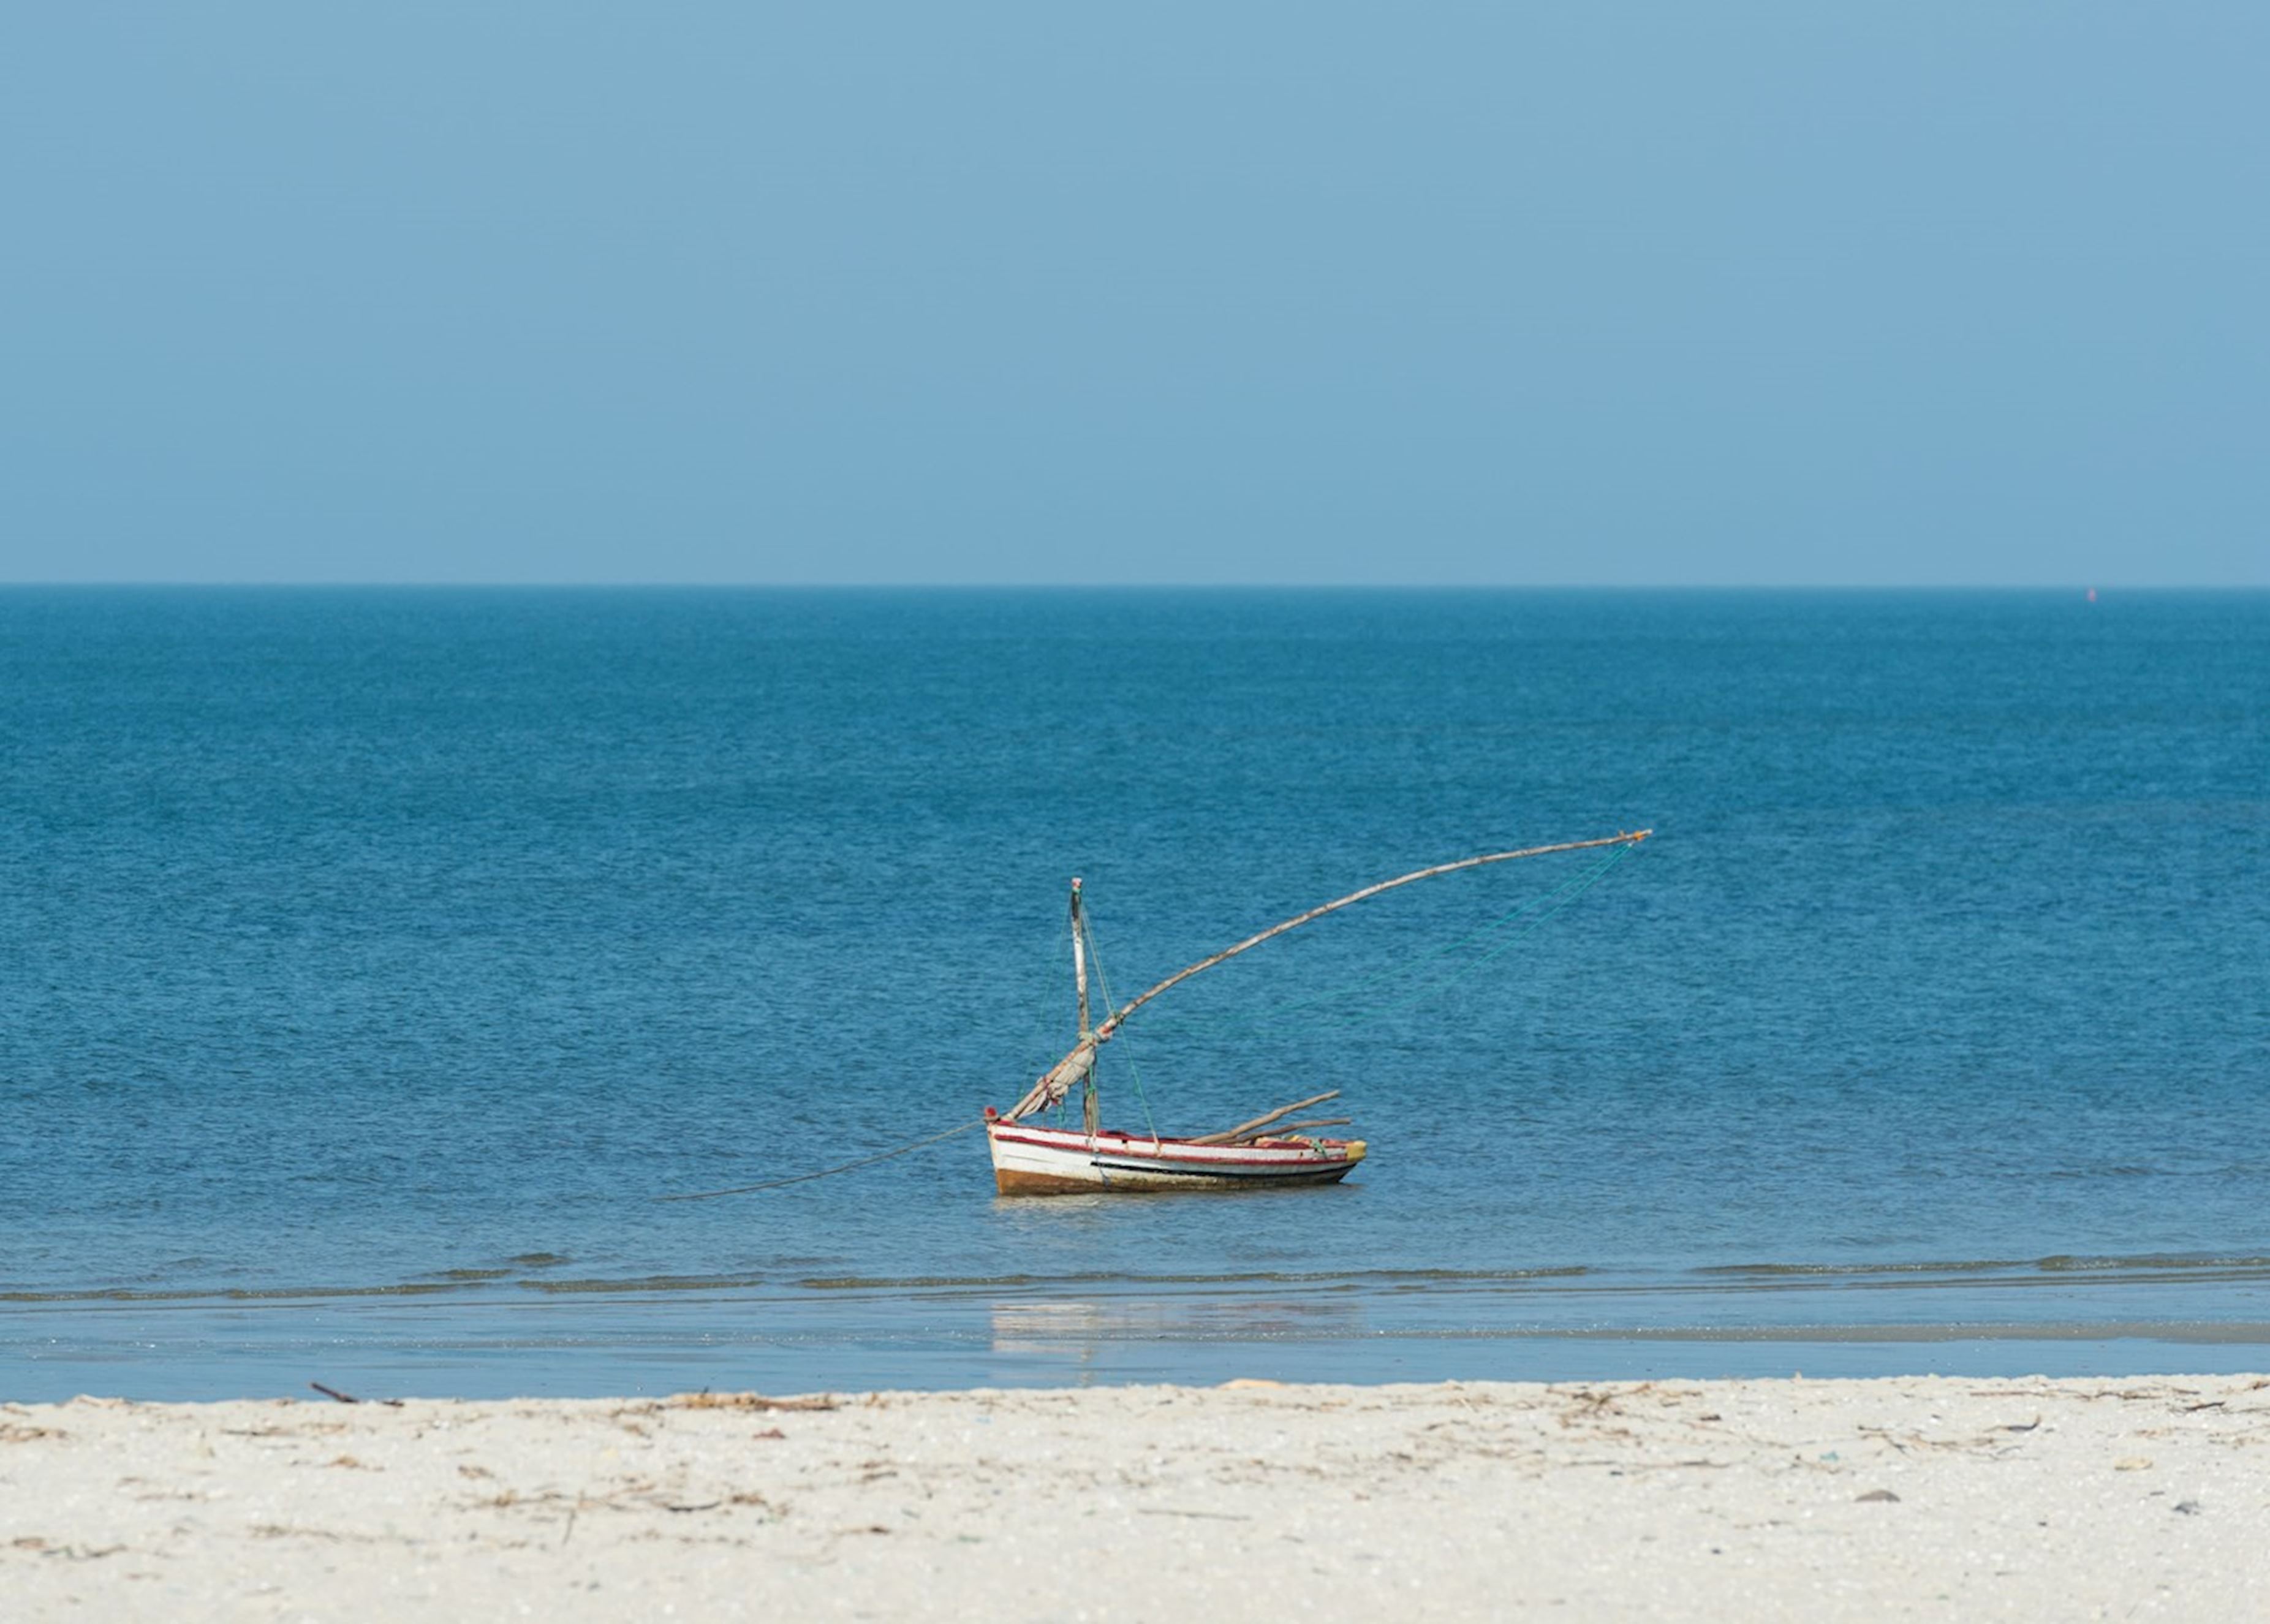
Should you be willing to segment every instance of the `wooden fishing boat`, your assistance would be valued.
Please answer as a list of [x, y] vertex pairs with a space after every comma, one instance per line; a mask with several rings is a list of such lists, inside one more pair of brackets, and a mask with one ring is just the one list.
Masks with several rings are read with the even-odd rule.
[[[1396, 887], [1460, 870], [1554, 852], [1636, 845], [1651, 832], [1643, 830], [1609, 837], [1489, 854], [1436, 865], [1384, 881], [1288, 919], [1171, 975], [1092, 1026], [1087, 986], [1087, 960], [1093, 951], [1079, 879], [1072, 880], [1070, 915], [1078, 1024], [1077, 1044], [1005, 1113], [988, 1107], [983, 1115], [998, 1194], [1008, 1196], [1272, 1189], [1337, 1183], [1365, 1159], [1369, 1146], [1362, 1139], [1311, 1137], [1305, 1130], [1347, 1125], [1350, 1118], [1326, 1117], [1289, 1122], [1283, 1119], [1339, 1097], [1337, 1089], [1300, 1100], [1219, 1133], [1182, 1138], [1102, 1130], [1094, 1072], [1097, 1052], [1136, 1012], [1176, 985], [1290, 930]], [[1081, 1090], [1081, 1125], [1075, 1130], [1027, 1120], [1062, 1104], [1075, 1086]]]
[[1235, 1190], [1332, 1183], [1345, 1176], [1367, 1154], [1364, 1141], [1272, 1136], [1232, 1143], [1213, 1143], [1100, 1131], [1057, 1130], [993, 1118], [987, 1124], [998, 1190], [1006, 1196], [1185, 1190]]

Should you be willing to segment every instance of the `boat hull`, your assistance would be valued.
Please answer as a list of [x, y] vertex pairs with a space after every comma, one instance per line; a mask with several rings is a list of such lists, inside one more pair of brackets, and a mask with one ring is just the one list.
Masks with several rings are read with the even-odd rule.
[[1242, 1146], [1201, 1145], [1184, 1140], [1049, 1129], [996, 1120], [986, 1124], [998, 1194], [1011, 1196], [1269, 1189], [1337, 1183], [1363, 1160], [1368, 1147], [1360, 1140], [1263, 1139]]

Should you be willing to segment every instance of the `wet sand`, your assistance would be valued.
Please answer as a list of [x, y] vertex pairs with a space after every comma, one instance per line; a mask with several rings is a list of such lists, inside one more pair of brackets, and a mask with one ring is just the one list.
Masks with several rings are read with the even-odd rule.
[[701, 1394], [662, 1400], [150, 1405], [94, 1398], [0, 1410], [0, 1613], [13, 1618], [715, 1617], [1039, 1620], [1495, 1618], [2253, 1618], [2270, 1594], [2270, 1376], [2148, 1377], [2117, 1380], [1789, 1380], [1580, 1385], [1277, 1386], [902, 1393], [790, 1398]]

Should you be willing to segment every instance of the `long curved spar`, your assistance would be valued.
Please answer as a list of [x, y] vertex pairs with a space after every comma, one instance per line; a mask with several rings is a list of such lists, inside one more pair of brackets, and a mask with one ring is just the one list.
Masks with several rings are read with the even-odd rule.
[[1097, 1026], [1094, 1031], [1041, 1077], [1031, 1088], [1000, 1120], [1012, 1122], [1060, 1101], [1072, 1085], [1093, 1066], [1096, 1049], [1110, 1039], [1132, 1013], [1182, 982], [1272, 938], [1339, 909], [1407, 884], [1454, 871], [1516, 859], [1568, 851], [1637, 843], [1650, 836], [1651, 829], [1591, 840], [1554, 844], [1470, 857], [1417, 871], [1371, 886], [1298, 915], [1182, 969], [1133, 998]]

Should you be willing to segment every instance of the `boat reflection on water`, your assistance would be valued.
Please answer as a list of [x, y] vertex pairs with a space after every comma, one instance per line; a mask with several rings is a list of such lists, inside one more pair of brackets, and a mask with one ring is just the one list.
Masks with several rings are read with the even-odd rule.
[[1363, 1305], [1346, 1299], [1294, 1299], [1209, 1294], [1203, 1297], [995, 1301], [990, 1308], [993, 1353], [1000, 1359], [1076, 1365], [1085, 1379], [1100, 1361], [1111, 1367], [1114, 1380], [1128, 1380], [1130, 1345], [1160, 1344], [1161, 1361], [1187, 1373], [1193, 1347], [1211, 1344], [1240, 1350], [1235, 1375], [1250, 1373], [1255, 1345], [1340, 1341], [1367, 1335]]

